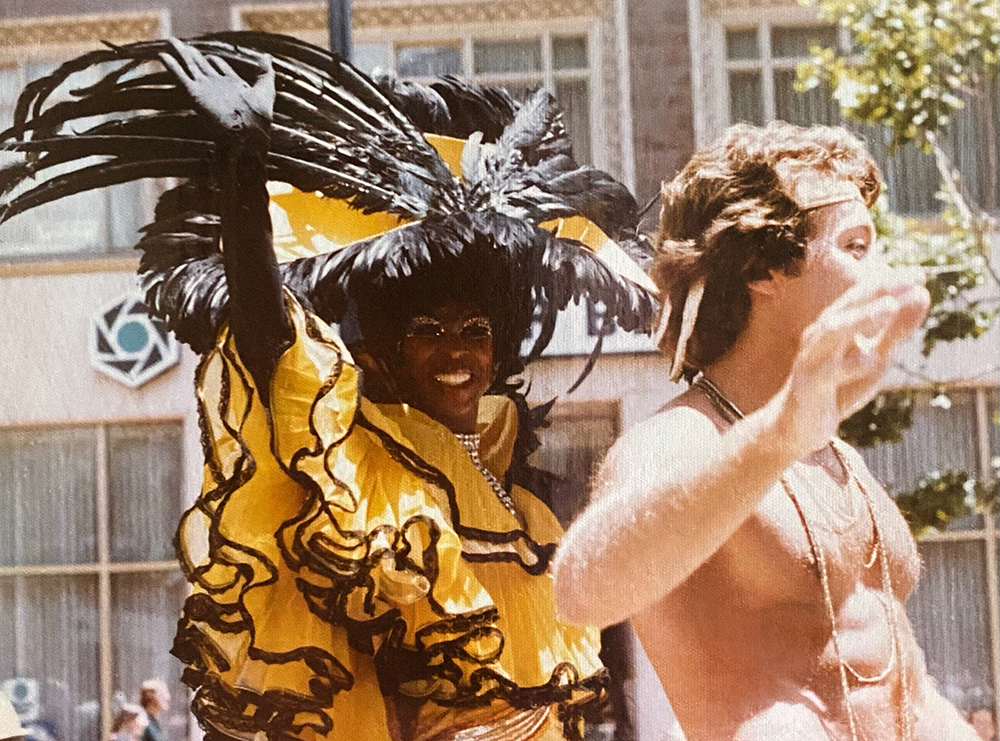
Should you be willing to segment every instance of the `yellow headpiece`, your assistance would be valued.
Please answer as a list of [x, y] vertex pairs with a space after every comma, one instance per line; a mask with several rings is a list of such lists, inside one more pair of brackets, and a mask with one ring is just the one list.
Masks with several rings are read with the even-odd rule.
[[[272, 181], [268, 186], [275, 249], [279, 262], [288, 262], [297, 259], [336, 251], [353, 242], [381, 234], [409, 223], [406, 219], [385, 212], [365, 213], [350, 206], [347, 201], [327, 197], [318, 192], [303, 192], [286, 183]], [[652, 280], [626, 253], [591, 220], [579, 215], [540, 223], [540, 227], [554, 232], [556, 237], [576, 240], [585, 246], [613, 271], [654, 294], [658, 291]], [[466, 141], [458, 138], [430, 134], [423, 135], [436, 150], [456, 178], [462, 176], [461, 159]]]

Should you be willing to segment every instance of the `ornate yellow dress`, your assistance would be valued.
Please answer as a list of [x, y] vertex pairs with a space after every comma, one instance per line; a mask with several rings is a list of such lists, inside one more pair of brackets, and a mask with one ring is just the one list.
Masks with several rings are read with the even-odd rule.
[[[174, 652], [186, 665], [184, 680], [196, 690], [193, 708], [211, 738], [324, 739], [378, 741], [393, 739], [545, 739], [577, 736], [581, 709], [601, 694], [606, 674], [598, 659], [598, 632], [559, 621], [548, 564], [563, 531], [547, 507], [530, 493], [514, 485], [509, 490], [526, 528], [504, 507], [452, 432], [420, 412], [403, 405], [371, 403], [360, 394], [360, 377], [350, 355], [332, 329], [289, 297], [288, 304], [297, 339], [281, 357], [271, 379], [270, 408], [263, 408], [227, 331], [201, 362], [197, 379], [201, 432], [206, 459], [203, 491], [178, 528], [177, 549], [193, 589], [181, 617]], [[515, 405], [505, 397], [485, 397], [480, 409], [481, 461], [504, 482], [517, 428]]]

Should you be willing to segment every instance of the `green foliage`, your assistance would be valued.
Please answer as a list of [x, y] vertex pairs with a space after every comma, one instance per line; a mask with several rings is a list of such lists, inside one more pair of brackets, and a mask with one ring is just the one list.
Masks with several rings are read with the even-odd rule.
[[[887, 127], [891, 133], [890, 150], [911, 143], [933, 154], [942, 182], [940, 220], [930, 223], [904, 218], [877, 207], [875, 218], [880, 243], [893, 263], [919, 266], [925, 269], [932, 304], [923, 331], [923, 353], [928, 356], [939, 343], [981, 337], [998, 317], [997, 290], [1000, 278], [992, 263], [990, 238], [995, 240], [999, 221], [965, 199], [960, 177], [939, 137], [968, 99], [1000, 84], [998, 53], [1000, 46], [1000, 5], [994, 0], [817, 0], [821, 17], [849, 29], [854, 45], [849, 52], [813, 46], [811, 60], [799, 66], [797, 86], [800, 91], [826, 84], [848, 118]], [[932, 527], [943, 528], [953, 519], [973, 511], [996, 512], [999, 483], [982, 484], [965, 472], [933, 473], [913, 491], [901, 494], [896, 499], [916, 535]], [[906, 393], [882, 394], [841, 425], [840, 436], [860, 447], [899, 441], [912, 422], [912, 398]], [[989, 134], [984, 145], [996, 146]]]
[[893, 263], [918, 266], [926, 270], [926, 283], [931, 299], [931, 307], [924, 326], [923, 355], [928, 355], [939, 342], [979, 338], [989, 329], [998, 313], [997, 298], [983, 298], [989, 282], [995, 283], [987, 257], [989, 248], [988, 236], [989, 224], [984, 221], [978, 222], [961, 215], [961, 210], [947, 194], [941, 194], [947, 204], [936, 232], [930, 232], [915, 220], [901, 218], [882, 209], [877, 210], [876, 227], [882, 247]]
[[982, 513], [986, 517], [996, 517], [997, 512], [1000, 511], [1000, 479], [994, 478], [992, 483], [978, 487], [976, 494], [976, 510]]
[[913, 409], [913, 394], [908, 391], [891, 391], [880, 393], [863, 408], [840, 424], [837, 436], [856, 447], [865, 448], [887, 442], [891, 443], [900, 442], [904, 431], [912, 425]]
[[892, 148], [913, 141], [930, 150], [925, 134], [946, 128], [955, 112], [964, 106], [960, 93], [996, 76], [1000, 31], [997, 2], [993, 0], [820, 0], [819, 7], [822, 18], [850, 29], [857, 54], [840, 55], [837, 50], [815, 47], [812, 61], [800, 69], [800, 86], [811, 87], [822, 81], [829, 83], [845, 113], [856, 120], [888, 126], [892, 132]]
[[952, 341], [958, 339], [978, 338], [988, 330], [997, 314], [996, 309], [983, 310], [978, 308], [978, 302], [970, 302], [964, 310], [951, 310], [936, 308], [928, 318], [928, 322], [925, 327], [922, 350], [924, 355], [929, 355], [936, 343], [943, 341]]
[[898, 495], [895, 500], [915, 537], [933, 529], [943, 530], [954, 519], [978, 512], [988, 514], [996, 511], [998, 483], [984, 484], [963, 471], [951, 471], [943, 473], [935, 472], [919, 483], [914, 490]]
[[939, 146], [939, 136], [963, 104], [963, 98], [998, 82], [998, 47], [1000, 43], [1000, 5], [994, 0], [819, 0], [819, 14], [850, 29], [855, 47], [848, 53], [814, 46], [812, 59], [798, 68], [798, 84], [801, 89], [825, 83], [833, 90], [844, 114], [861, 122], [884, 125], [892, 131], [892, 147], [912, 142], [933, 153], [941, 178], [942, 216], [929, 232], [927, 224], [885, 213], [876, 221], [881, 241], [894, 262], [927, 268], [932, 302], [923, 337], [923, 352], [927, 356], [939, 342], [978, 338], [988, 330], [999, 313], [996, 298], [982, 299], [986, 284], [1000, 285], [996, 272], [990, 264], [990, 238], [997, 230], [997, 218], [977, 210], [962, 194], [961, 179], [948, 154]]
[[[987, 517], [996, 517], [1000, 493], [1000, 481], [996, 478], [1000, 457], [994, 463], [993, 479], [986, 483], [963, 471], [933, 472], [913, 490], [899, 494], [895, 498], [914, 536], [918, 537], [931, 529], [944, 530], [954, 519], [979, 512]], [[860, 411], [842, 422], [838, 431], [839, 437], [856, 447], [872, 447], [879, 444], [901, 442], [904, 432], [912, 425], [914, 394], [911, 390], [881, 392]], [[939, 390], [931, 402], [932, 406], [950, 407], [950, 401], [945, 393]]]

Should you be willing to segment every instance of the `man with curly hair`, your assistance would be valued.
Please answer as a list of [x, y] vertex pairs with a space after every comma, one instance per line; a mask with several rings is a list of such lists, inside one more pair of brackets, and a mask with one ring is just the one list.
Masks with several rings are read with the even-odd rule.
[[593, 503], [569, 531], [555, 566], [560, 610], [574, 622], [607, 625], [630, 617], [689, 741], [974, 740], [973, 731], [933, 686], [902, 605], [918, 579], [919, 555], [901, 514], [852, 448], [835, 438], [838, 423], [872, 398], [896, 347], [920, 326], [930, 301], [919, 274], [888, 269], [874, 244], [875, 231], [869, 211], [882, 185], [878, 168], [860, 141], [842, 129], [774, 123], [762, 128], [738, 125], [697, 155], [662, 191], [661, 225], [653, 274], [664, 302], [659, 334], [674, 380], [684, 377], [691, 387], [616, 443], [596, 478]]

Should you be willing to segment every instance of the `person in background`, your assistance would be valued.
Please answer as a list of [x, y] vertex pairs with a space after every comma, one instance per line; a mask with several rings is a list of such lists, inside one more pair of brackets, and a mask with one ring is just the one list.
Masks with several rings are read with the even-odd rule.
[[141, 741], [166, 741], [167, 737], [158, 720], [169, 710], [171, 697], [166, 683], [159, 679], [151, 679], [144, 682], [140, 689], [140, 704], [149, 720], [141, 735]]
[[0, 741], [21, 741], [27, 734], [27, 730], [21, 726], [19, 717], [14, 709], [12, 704], [5, 694], [0, 691]]
[[145, 714], [142, 707], [126, 703], [116, 714], [111, 724], [111, 741], [139, 741], [145, 728]]

